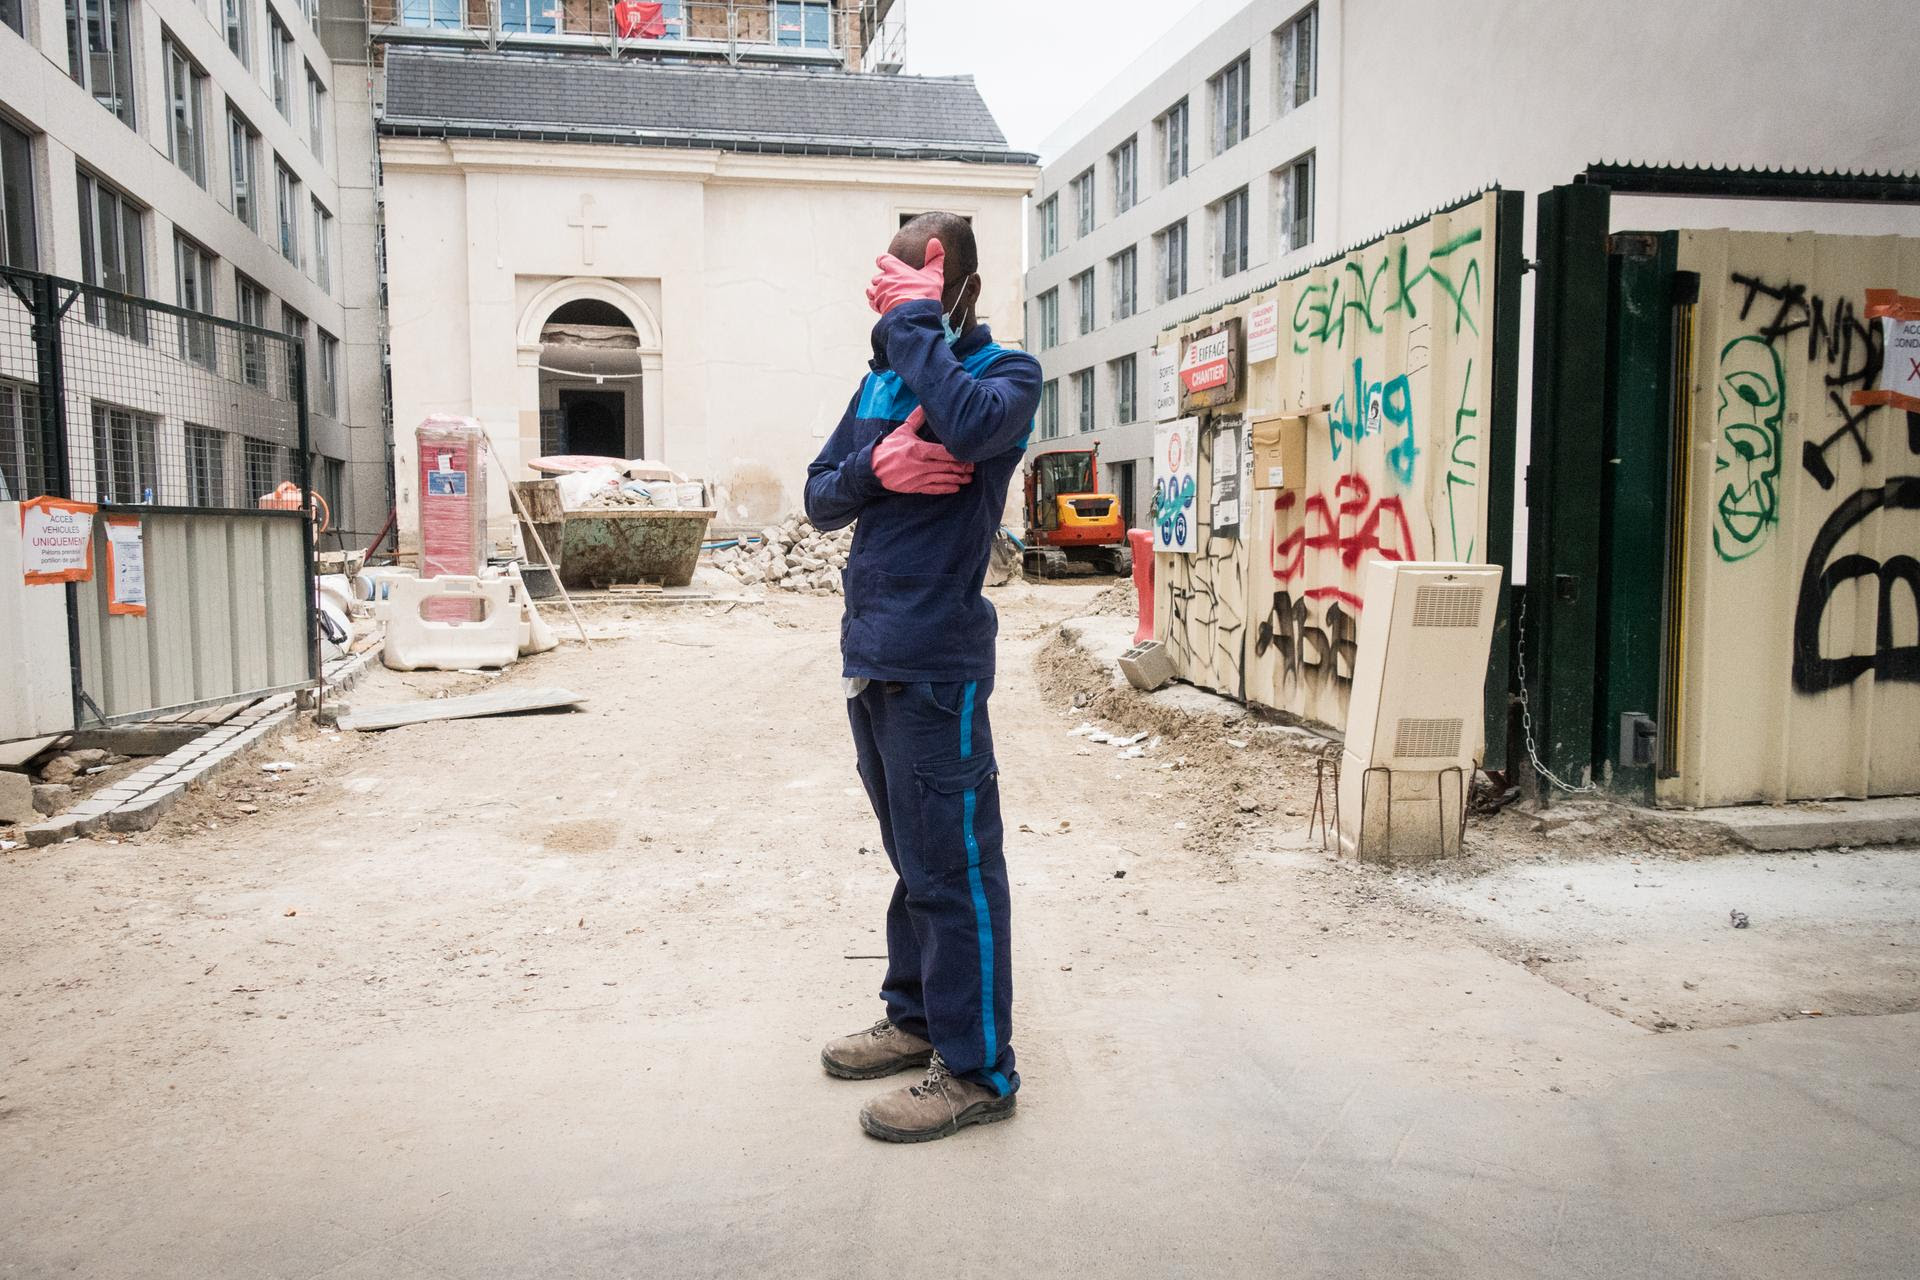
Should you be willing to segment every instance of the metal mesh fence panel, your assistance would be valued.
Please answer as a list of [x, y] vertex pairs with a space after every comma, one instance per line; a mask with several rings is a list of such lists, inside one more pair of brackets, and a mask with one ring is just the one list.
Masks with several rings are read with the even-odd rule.
[[35, 272], [0, 271], [0, 499], [49, 495], [108, 504], [198, 510], [298, 507], [310, 486], [303, 353], [289, 336]]

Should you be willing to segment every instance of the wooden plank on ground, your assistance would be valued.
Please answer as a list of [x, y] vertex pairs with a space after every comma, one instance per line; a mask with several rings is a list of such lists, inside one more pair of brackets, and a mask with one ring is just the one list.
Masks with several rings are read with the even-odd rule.
[[371, 708], [341, 717], [338, 725], [343, 729], [365, 731], [381, 730], [424, 722], [482, 717], [548, 709], [575, 707], [584, 701], [585, 697], [558, 686], [492, 691], [477, 694]]

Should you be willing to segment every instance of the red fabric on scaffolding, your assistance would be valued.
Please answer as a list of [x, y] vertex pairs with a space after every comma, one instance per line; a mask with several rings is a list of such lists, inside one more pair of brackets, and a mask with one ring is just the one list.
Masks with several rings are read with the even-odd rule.
[[663, 3], [644, 3], [639, 0], [621, 0], [615, 7], [615, 15], [619, 25], [619, 32], [622, 39], [661, 39], [667, 35], [667, 25], [663, 15]]

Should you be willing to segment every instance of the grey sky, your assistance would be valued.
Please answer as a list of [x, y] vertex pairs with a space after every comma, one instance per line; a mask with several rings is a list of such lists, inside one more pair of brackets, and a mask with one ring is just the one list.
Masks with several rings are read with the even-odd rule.
[[1064, 121], [1145, 52], [1165, 53], [1194, 41], [1179, 39], [1183, 18], [1200, 6], [1200, 0], [897, 0], [906, 28], [906, 71], [922, 75], [972, 74], [1013, 147], [1036, 151]]

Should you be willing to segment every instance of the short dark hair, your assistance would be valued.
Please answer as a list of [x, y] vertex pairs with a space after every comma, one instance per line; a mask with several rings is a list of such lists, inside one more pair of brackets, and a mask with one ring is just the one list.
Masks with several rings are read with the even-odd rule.
[[925, 246], [930, 239], [939, 238], [945, 253], [946, 277], [949, 284], [964, 280], [979, 270], [976, 241], [971, 223], [963, 216], [943, 211], [933, 211], [917, 215], [903, 226], [895, 242], [900, 247], [899, 258], [916, 268], [924, 265]]

